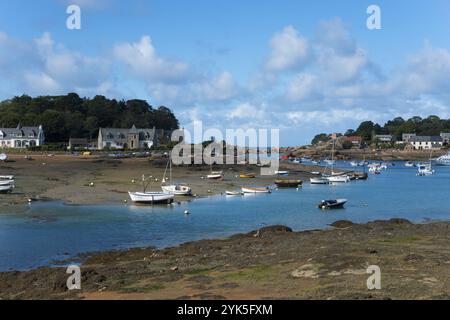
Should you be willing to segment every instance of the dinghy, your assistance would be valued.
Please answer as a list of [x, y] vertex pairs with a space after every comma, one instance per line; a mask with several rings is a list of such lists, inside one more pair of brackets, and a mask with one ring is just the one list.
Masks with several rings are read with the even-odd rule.
[[302, 180], [290, 180], [282, 179], [278, 179], [274, 181], [275, 185], [280, 188], [299, 188], [302, 184]]
[[310, 178], [310, 183], [313, 184], [318, 184], [322, 185], [329, 184], [329, 180], [326, 178], [320, 177], [316, 177], [318, 178]]
[[222, 171], [218, 171], [214, 172], [211, 172], [211, 174], [207, 175], [207, 179], [214, 180], [222, 180], [224, 179], [224, 175]]
[[256, 178], [256, 175], [252, 173], [249, 173], [245, 174], [241, 174], [240, 177], [242, 179], [251, 179]]
[[243, 193], [250, 194], [267, 193], [271, 193], [271, 190], [268, 188], [258, 188], [246, 187], [242, 187], [242, 189], [241, 189]]
[[243, 193], [238, 191], [226, 191], [226, 195], [229, 196], [239, 196], [243, 195]]

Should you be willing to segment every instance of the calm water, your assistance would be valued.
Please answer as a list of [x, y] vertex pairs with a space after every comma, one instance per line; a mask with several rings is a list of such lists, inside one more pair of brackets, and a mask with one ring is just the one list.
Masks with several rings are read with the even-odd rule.
[[[437, 175], [429, 177], [415, 177], [416, 168], [405, 168], [401, 162], [379, 176], [371, 175], [368, 181], [360, 181], [334, 186], [313, 186], [306, 184], [302, 190], [279, 190], [270, 195], [254, 195], [228, 198], [224, 196], [216, 196], [170, 207], [100, 206], [67, 206], [60, 203], [38, 203], [20, 208], [14, 208], [14, 212], [0, 213], [0, 271], [14, 269], [21, 270], [49, 264], [56, 260], [72, 258], [81, 253], [96, 251], [146, 246], [162, 247], [175, 245], [188, 241], [210, 238], [219, 238], [242, 232], [247, 232], [266, 225], [281, 224], [289, 226], [296, 230], [324, 228], [336, 220], [345, 219], [357, 222], [365, 222], [378, 219], [387, 219], [395, 217], [405, 218], [415, 222], [438, 220], [450, 220], [450, 167], [436, 167]], [[315, 208], [320, 200], [328, 198], [348, 198], [349, 202], [345, 209], [325, 212]], [[189, 217], [183, 214], [187, 209], [192, 213]]]

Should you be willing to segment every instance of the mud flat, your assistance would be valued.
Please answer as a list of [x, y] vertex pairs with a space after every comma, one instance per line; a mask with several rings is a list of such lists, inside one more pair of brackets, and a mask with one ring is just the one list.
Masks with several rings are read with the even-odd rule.
[[[131, 158], [127, 159], [114, 159], [96, 156], [87, 157], [64, 155], [32, 155], [33, 161], [24, 159], [23, 155], [12, 155], [9, 162], [0, 163], [0, 175], [15, 175], [16, 187], [12, 194], [0, 195], [0, 207], [14, 205], [27, 203], [29, 198], [36, 199], [58, 200], [73, 204], [106, 204], [123, 203], [126, 199], [129, 203], [128, 191], [142, 191], [142, 185], [141, 180], [142, 174], [152, 175], [154, 179], [159, 179], [150, 184], [148, 190], [155, 191], [161, 191], [160, 186], [168, 159]], [[173, 181], [189, 184], [193, 188], [193, 193], [200, 197], [212, 194], [220, 194], [228, 190], [236, 190], [243, 186], [272, 186], [275, 176], [259, 176], [255, 179], [239, 179], [238, 174], [247, 172], [260, 173], [260, 167], [248, 165], [227, 165], [225, 166], [215, 166], [213, 170], [223, 170], [225, 174], [225, 181], [210, 181], [205, 178], [210, 171], [209, 166], [186, 166], [173, 168]], [[291, 177], [308, 180], [309, 174], [299, 171], [292, 173]], [[190, 199], [181, 196], [178, 200]]]
[[[441, 222], [415, 225], [405, 220], [395, 219], [390, 221], [380, 221], [359, 225], [346, 221], [335, 222], [329, 230], [320, 231], [294, 232], [283, 226], [270, 227], [224, 239], [197, 241], [162, 250], [156, 250], [151, 248], [89, 254], [82, 265], [82, 290], [69, 292], [66, 288], [67, 275], [64, 268], [43, 268], [26, 272], [0, 273], [0, 299], [7, 299], [446, 299], [450, 298], [450, 222]], [[366, 281], [369, 276], [366, 271], [369, 265], [378, 265], [381, 270], [382, 290], [368, 291]]]

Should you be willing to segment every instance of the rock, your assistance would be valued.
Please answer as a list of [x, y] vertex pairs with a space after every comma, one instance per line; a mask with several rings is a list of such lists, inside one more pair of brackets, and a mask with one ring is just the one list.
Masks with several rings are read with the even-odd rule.
[[311, 264], [306, 264], [295, 270], [291, 272], [291, 276], [295, 278], [308, 278], [315, 279], [319, 278], [319, 276], [317, 272], [317, 268], [315, 265]]
[[169, 270], [173, 271], [177, 271], [178, 269], [178, 267], [176, 266], [173, 267]]
[[412, 224], [409, 220], [397, 218], [392, 218], [394, 219], [390, 219], [389, 221], [391, 224], [400, 225], [412, 225]]
[[294, 231], [290, 228], [285, 226], [279, 225], [274, 225], [276, 226], [271, 226], [262, 228], [255, 232], [253, 232], [254, 236], [256, 233], [260, 237], [266, 234], [288, 233], [292, 233]]
[[332, 227], [342, 229], [344, 228], [348, 228], [354, 226], [355, 224], [350, 221], [344, 220], [340, 220], [331, 224]]

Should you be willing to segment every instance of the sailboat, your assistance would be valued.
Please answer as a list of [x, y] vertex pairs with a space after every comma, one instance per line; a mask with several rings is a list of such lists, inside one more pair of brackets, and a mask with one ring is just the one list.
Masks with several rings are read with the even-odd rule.
[[331, 159], [331, 176], [327, 178], [330, 183], [346, 183], [350, 181], [350, 178], [347, 176], [349, 175], [342, 175], [334, 172], [334, 165], [335, 163], [334, 158], [335, 140], [333, 140], [332, 150]]
[[[188, 186], [184, 184], [174, 184], [172, 181], [172, 163], [171, 154], [170, 152], [169, 160], [166, 167], [163, 178], [162, 183], [161, 189], [166, 192], [171, 193], [175, 195], [184, 195], [188, 196], [192, 194], [192, 189]], [[169, 184], [166, 185], [166, 177], [167, 171], [169, 168]]]
[[133, 202], [138, 203], [146, 203], [150, 204], [163, 203], [167, 203], [169, 204], [173, 202], [174, 197], [174, 193], [162, 192], [147, 192], [146, 190], [148, 186], [149, 182], [147, 182], [145, 175], [142, 176], [143, 188], [143, 192], [128, 192], [130, 197]]
[[212, 180], [222, 180], [224, 179], [224, 175], [223, 171], [213, 171], [212, 168], [212, 162], [210, 165], [210, 173], [211, 174], [207, 175], [207, 179]]

